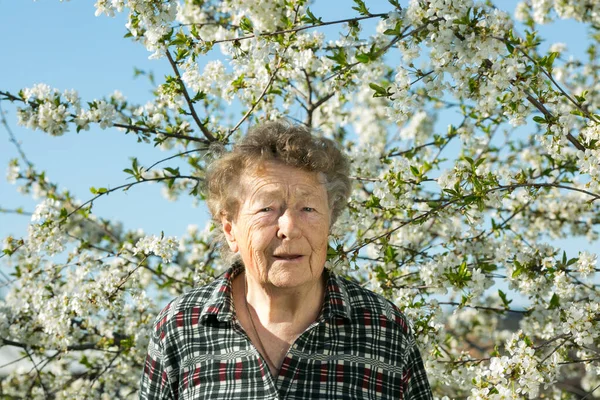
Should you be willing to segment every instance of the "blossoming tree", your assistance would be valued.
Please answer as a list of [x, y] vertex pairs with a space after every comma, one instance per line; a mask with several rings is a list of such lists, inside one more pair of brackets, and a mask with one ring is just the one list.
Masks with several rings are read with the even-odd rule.
[[[289, 117], [340, 143], [352, 159], [354, 190], [349, 206], [332, 233], [329, 266], [351, 276], [395, 302], [412, 320], [436, 396], [454, 398], [576, 398], [597, 396], [600, 383], [600, 305], [595, 254], [562, 249], [548, 243], [553, 239], [570, 238], [597, 240], [600, 221], [600, 70], [597, 53], [600, 40], [600, 4], [595, 0], [526, 0], [514, 12], [524, 29], [517, 29], [511, 16], [488, 3], [471, 0], [388, 0], [386, 13], [371, 13], [368, 0], [354, 0], [352, 19], [327, 20], [314, 13], [308, 0], [184, 0], [97, 0], [96, 15], [128, 14], [128, 36], [152, 52], [151, 58], [170, 66], [172, 73], [156, 84], [153, 99], [145, 105], [132, 104], [119, 95], [89, 102], [75, 93], [38, 84], [15, 93], [0, 88], [2, 107], [15, 107], [19, 124], [55, 137], [96, 126], [138, 136], [141, 145], [161, 146], [167, 155], [152, 165], [124, 164], [124, 184], [109, 188], [92, 188], [91, 198], [79, 199], [60, 189], [22, 155], [9, 164], [9, 175], [26, 194], [35, 189], [43, 198], [33, 213], [27, 236], [5, 238], [1, 280], [9, 292], [0, 302], [0, 346], [17, 348], [30, 362], [29, 368], [17, 368], [1, 379], [0, 394], [3, 398], [134, 398], [154, 317], [165, 300], [216, 277], [226, 266], [220, 259], [215, 225], [189, 232], [182, 238], [146, 236], [91, 214], [91, 207], [110, 193], [153, 182], [164, 185], [170, 197], [187, 196], [202, 198], [202, 183], [207, 162], [230, 145], [258, 120]], [[562, 44], [542, 52], [536, 27], [557, 18], [571, 18], [589, 26], [587, 59], [564, 58]], [[501, 322], [509, 315], [518, 315], [519, 327], [509, 332]], [[205, 63], [207, 53], [220, 55]], [[517, 297], [526, 307], [513, 307]], [[323, 31], [339, 30], [335, 38]], [[230, 108], [241, 111], [232, 119]], [[365, 33], [368, 23], [377, 29]], [[441, 130], [435, 118], [445, 121]]]

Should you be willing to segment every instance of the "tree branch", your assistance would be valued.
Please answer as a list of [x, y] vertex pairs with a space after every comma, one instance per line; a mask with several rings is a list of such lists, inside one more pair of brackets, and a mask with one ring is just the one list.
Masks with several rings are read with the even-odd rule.
[[254, 110], [260, 101], [262, 100], [273, 83], [277, 73], [281, 66], [282, 60], [280, 59], [278, 64], [275, 68], [262, 92], [258, 98], [247, 111], [244, 115], [232, 129], [230, 129], [228, 135], [226, 136], [226, 140], [230, 139], [229, 138], [242, 124], [251, 114]]
[[210, 132], [202, 122], [200, 121], [186, 87], [182, 79], [178, 68], [176, 63], [173, 59], [169, 50], [166, 50], [166, 55], [179, 82], [181, 86], [182, 93], [187, 103], [190, 110], [190, 114], [202, 132], [205, 137], [211, 142], [217, 141], [216, 139]]
[[253, 34], [245, 36], [228, 39], [223, 39], [210, 42], [216, 44], [235, 41], [245, 40], [257, 37], [268, 37], [288, 33], [292, 33], [314, 28], [330, 25], [343, 23], [350, 22], [356, 22], [367, 19], [384, 17], [388, 15], [387, 13], [383, 13], [379, 14], [372, 14], [368, 16], [359, 17], [332, 21], [324, 22], [317, 24], [310, 25], [306, 25], [299, 27], [290, 29], [271, 32], [262, 33], [258, 35]]

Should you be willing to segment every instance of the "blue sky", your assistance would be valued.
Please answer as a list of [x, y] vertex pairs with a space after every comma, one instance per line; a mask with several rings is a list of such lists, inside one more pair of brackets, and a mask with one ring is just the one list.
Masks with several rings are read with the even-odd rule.
[[[3, 51], [0, 67], [0, 89], [14, 92], [41, 82], [60, 89], [76, 89], [85, 101], [106, 96], [118, 89], [132, 102], [142, 104], [151, 98], [151, 87], [144, 78], [133, 79], [134, 67], [152, 71], [159, 77], [170, 72], [166, 60], [148, 60], [149, 53], [141, 45], [124, 38], [126, 17], [122, 14], [114, 18], [104, 16], [94, 17], [93, 1], [70, 1], [46, 0], [35, 2], [28, 0], [0, 0], [0, 47]], [[137, 144], [135, 137], [112, 129], [102, 130], [94, 126], [89, 132], [70, 132], [61, 137], [50, 137], [43, 132], [26, 130], [16, 125], [15, 108], [3, 101], [2, 106], [7, 113], [8, 122], [30, 160], [61, 188], [67, 188], [78, 198], [84, 201], [92, 197], [88, 187], [112, 187], [128, 182], [122, 170], [129, 165], [129, 157], [136, 156], [143, 165], [148, 165], [168, 155], [149, 145]], [[205, 207], [193, 208], [191, 198], [184, 198], [175, 203], [165, 200], [160, 194], [160, 185], [138, 185], [126, 193], [113, 193], [95, 202], [94, 213], [104, 218], [122, 221], [126, 228], [141, 228], [147, 233], [181, 236], [189, 224], [203, 225], [207, 218]], [[8, 160], [17, 156], [16, 150], [9, 142], [4, 127], [0, 127], [0, 207], [8, 209], [20, 207], [32, 212], [37, 201], [17, 194], [15, 186], [6, 183], [5, 173]], [[569, 20], [543, 28], [542, 34], [549, 39], [545, 45], [559, 41], [567, 43], [572, 54], [582, 55], [585, 44], [585, 29]], [[11, 234], [18, 237], [26, 234], [28, 217], [0, 213], [0, 238]], [[350, 3], [344, 0], [337, 2], [322, 2], [310, 9], [325, 20], [337, 19], [351, 16], [356, 13], [340, 3]], [[513, 10], [516, 0], [498, 0], [497, 4], [503, 9]], [[577, 240], [564, 245], [590, 249], [590, 245]], [[388, 9], [386, 0], [366, 2]], [[372, 12], [382, 11], [373, 7]], [[340, 10], [346, 10], [342, 16]]]

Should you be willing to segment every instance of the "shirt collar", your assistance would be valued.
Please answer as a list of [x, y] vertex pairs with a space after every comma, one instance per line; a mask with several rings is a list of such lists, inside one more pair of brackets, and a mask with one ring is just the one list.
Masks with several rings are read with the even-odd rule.
[[[245, 269], [242, 264], [236, 263], [225, 272], [222, 277], [218, 279], [214, 288], [208, 300], [200, 313], [200, 321], [205, 321], [211, 316], [222, 322], [231, 321], [234, 316], [234, 311], [232, 293], [232, 280]], [[334, 273], [328, 270], [324, 270], [327, 277], [326, 284], [324, 302], [319, 319], [322, 320], [327, 320], [336, 316], [351, 320], [350, 304], [346, 286], [343, 281]]]
[[327, 276], [325, 297], [320, 319], [325, 320], [330, 319], [336, 316], [350, 320], [351, 316], [350, 303], [345, 282], [333, 272], [329, 270], [325, 270]]
[[244, 268], [242, 264], [236, 263], [225, 272], [216, 282], [216, 284], [208, 300], [200, 313], [200, 321], [205, 321], [210, 317], [216, 317], [218, 321], [224, 322], [233, 320], [234, 312], [232, 293], [232, 281]]

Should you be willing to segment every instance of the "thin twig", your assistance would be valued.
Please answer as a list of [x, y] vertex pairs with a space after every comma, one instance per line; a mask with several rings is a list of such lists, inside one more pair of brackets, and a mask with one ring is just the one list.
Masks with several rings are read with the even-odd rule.
[[156, 162], [149, 167], [145, 169], [145, 173], [146, 172], [150, 171], [153, 167], [163, 162], [185, 155], [196, 152], [206, 151], [209, 148], [201, 148], [199, 149], [195, 149], [179, 153], [169, 157], [160, 160]]
[[19, 142], [17, 141], [15, 136], [7, 122], [4, 111], [1, 106], [1, 100], [0, 102], [0, 121], [6, 130], [9, 135], [10, 140], [14, 145], [19, 153], [22, 160], [31, 168], [33, 167], [33, 164], [29, 161], [24, 152]]
[[82, 208], [91, 203], [103, 195], [107, 195], [111, 193], [120, 189], [126, 188], [128, 189], [133, 186], [146, 182], [156, 182], [173, 179], [189, 179], [198, 181], [202, 181], [202, 179], [197, 177], [191, 176], [178, 175], [178, 176], [163, 177], [157, 178], [143, 178], [138, 181], [126, 184], [123, 184], [98, 194], [89, 200], [83, 203], [67, 214], [66, 219]]
[[216, 139], [210, 132], [202, 122], [200, 121], [186, 87], [182, 79], [178, 68], [176, 63], [173, 59], [170, 52], [167, 49], [166, 55], [179, 82], [181, 86], [182, 93], [187, 103], [190, 110], [190, 114], [206, 138], [211, 142], [217, 141]]
[[278, 64], [275, 68], [262, 92], [258, 98], [247, 111], [244, 115], [232, 129], [231, 129], [226, 137], [227, 141], [231, 135], [235, 132], [252, 113], [260, 101], [262, 100], [273, 83], [277, 73], [281, 66], [282, 60], [280, 59]]
[[195, 142], [206, 143], [210, 143], [205, 139], [197, 137], [165, 132], [150, 128], [143, 127], [135, 125], [129, 125], [118, 123], [113, 123], [113, 127], [121, 128], [132, 131], [137, 132], [141, 132], [159, 134], [168, 137], [172, 138], [176, 138], [190, 141]]
[[[33, 366], [32, 370], [35, 369], [37, 378], [42, 388], [46, 398], [49, 398], [49, 394], [44, 384], [41, 376], [41, 372], [38, 368], [38, 367], [29, 350], [27, 347], [23, 347], [24, 352], [25, 351]], [[30, 391], [33, 386], [35, 382], [35, 379], [30, 386]]]
[[1, 369], [16, 363], [25, 359], [28, 358], [28, 355], [25, 355], [19, 358], [9, 362], [2, 365], [0, 365], [0, 369]]

